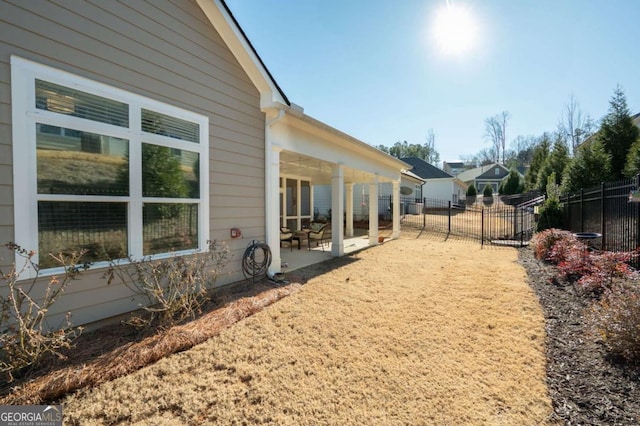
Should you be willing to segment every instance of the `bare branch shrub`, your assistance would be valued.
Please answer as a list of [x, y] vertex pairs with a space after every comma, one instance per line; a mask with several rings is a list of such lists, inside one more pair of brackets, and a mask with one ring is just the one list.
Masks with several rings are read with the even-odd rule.
[[612, 354], [620, 356], [629, 362], [640, 363], [640, 288], [636, 281], [630, 284], [615, 286], [604, 293], [600, 300], [593, 303], [587, 313], [587, 318], [593, 330]]
[[[46, 284], [39, 280], [39, 272], [35, 277], [25, 281], [19, 281], [20, 276], [30, 268], [39, 271], [38, 266], [32, 260], [35, 252], [24, 249], [16, 244], [9, 243], [5, 246], [24, 260], [20, 267], [14, 263], [8, 272], [0, 271], [0, 343], [0, 371], [10, 383], [19, 371], [35, 365], [47, 355], [53, 355], [64, 358], [60, 350], [71, 347], [73, 341], [82, 331], [81, 327], [73, 328], [70, 319], [70, 313], [66, 314], [64, 322], [56, 331], [52, 331], [46, 321], [48, 311], [66, 288], [88, 265], [79, 263], [85, 252], [67, 254], [49, 255], [57, 265], [64, 268], [64, 275], [61, 279], [56, 276], [51, 277]], [[46, 285], [42, 298], [35, 297], [32, 292], [36, 287]]]
[[171, 326], [196, 317], [201, 311], [203, 305], [209, 298], [209, 292], [214, 286], [229, 257], [229, 251], [226, 245], [208, 240], [208, 251], [185, 256], [173, 254], [168, 259], [152, 260], [149, 256], [139, 260], [129, 258], [126, 264], [112, 261], [105, 275], [110, 285], [116, 278], [136, 295], [143, 297], [148, 303], [139, 305], [150, 315], [142, 316], [134, 314], [130, 320], [130, 324], [141, 327], [149, 326], [156, 320], [163, 326]]

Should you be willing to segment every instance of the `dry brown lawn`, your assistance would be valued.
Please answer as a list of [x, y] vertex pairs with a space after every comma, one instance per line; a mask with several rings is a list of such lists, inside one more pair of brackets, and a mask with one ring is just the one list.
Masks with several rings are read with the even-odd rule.
[[442, 237], [406, 236], [359, 253], [341, 266], [309, 280], [300, 290], [251, 317], [242, 320], [201, 345], [169, 357], [139, 371], [69, 397], [63, 401], [67, 424], [322, 424], [536, 425], [547, 423], [552, 410], [545, 383], [544, 318], [536, 298], [528, 286], [524, 269], [517, 264], [517, 249], [485, 247], [474, 241], [442, 241]]

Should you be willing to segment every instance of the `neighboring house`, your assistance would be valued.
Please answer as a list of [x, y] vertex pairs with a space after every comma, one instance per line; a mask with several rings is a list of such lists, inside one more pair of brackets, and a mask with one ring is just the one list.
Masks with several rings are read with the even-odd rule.
[[484, 190], [485, 186], [489, 186], [493, 189], [493, 194], [498, 194], [500, 185], [509, 175], [509, 169], [499, 164], [495, 163], [487, 170], [483, 173], [479, 175], [475, 178], [475, 185], [479, 194], [481, 194]]
[[[343, 237], [353, 235], [353, 185], [364, 182], [376, 198], [380, 182], [394, 187], [394, 200], [399, 200], [401, 172], [410, 166], [305, 114], [302, 108], [290, 102], [264, 65], [222, 0], [158, 0], [151, 3], [104, 0], [96, 3], [67, 0], [40, 2], [0, 0], [3, 21], [0, 31], [0, 189], [0, 242], [12, 241], [37, 252], [33, 260], [39, 263], [41, 277], [62, 273], [46, 254], [85, 249], [92, 265], [50, 311], [52, 325], [71, 311], [75, 325], [89, 323], [137, 309], [139, 302], [125, 286], [102, 278], [110, 259], [188, 255], [208, 248], [207, 240], [227, 241], [232, 257], [218, 284], [240, 281], [243, 252], [252, 240], [266, 241], [272, 249], [271, 272], [280, 271], [279, 226], [310, 217], [312, 186], [330, 183], [332, 210], [348, 220], [332, 222], [332, 256], [344, 254]], [[369, 243], [377, 244], [377, 210], [370, 208]], [[399, 206], [393, 210], [393, 236], [400, 232]], [[7, 253], [0, 255], [0, 267], [9, 267], [13, 260]], [[230, 239], [231, 229], [240, 229], [243, 239]], [[36, 275], [32, 267], [20, 277]]]
[[476, 187], [479, 195], [481, 195], [485, 185], [491, 185], [494, 193], [497, 193], [500, 183], [509, 175], [509, 170], [505, 167], [497, 163], [492, 163], [490, 164], [481, 166], [476, 168], [470, 169], [458, 175], [458, 178], [464, 182], [468, 186], [472, 184]]
[[458, 175], [466, 170], [465, 164], [462, 162], [445, 162], [447, 161], [443, 162], [443, 170], [453, 176], [458, 176]]
[[425, 181], [423, 196], [424, 198], [450, 201], [456, 203], [464, 199], [467, 187], [461, 180], [421, 159], [417, 157], [407, 157], [400, 160], [414, 167], [410, 171]]

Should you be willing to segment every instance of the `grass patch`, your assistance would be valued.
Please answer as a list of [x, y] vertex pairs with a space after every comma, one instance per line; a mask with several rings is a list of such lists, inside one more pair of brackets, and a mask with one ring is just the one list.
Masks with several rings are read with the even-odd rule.
[[[545, 424], [552, 410], [545, 383], [544, 318], [536, 297], [528, 286], [524, 269], [517, 264], [517, 249], [508, 248], [481, 249], [480, 245], [453, 239], [445, 242], [432, 238], [399, 239], [358, 253], [352, 261], [332, 270], [323, 265], [298, 292], [226, 329], [192, 349], [161, 360], [146, 368], [63, 399], [68, 424], [109, 424], [142, 422], [152, 424], [312, 424]], [[256, 310], [253, 302], [247, 299], [237, 311], [249, 313]], [[242, 313], [227, 319], [232, 322], [243, 317]], [[135, 351], [152, 350], [143, 346]]]

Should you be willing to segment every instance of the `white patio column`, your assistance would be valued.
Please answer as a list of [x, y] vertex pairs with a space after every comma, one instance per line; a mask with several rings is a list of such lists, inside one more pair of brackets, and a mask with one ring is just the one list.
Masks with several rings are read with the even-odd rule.
[[354, 215], [353, 207], [354, 203], [353, 202], [353, 191], [354, 183], [349, 183], [345, 185], [346, 207], [346, 237], [353, 237], [354, 233], [353, 228], [353, 213]]
[[269, 273], [274, 273], [281, 272], [280, 233], [280, 189], [279, 178], [280, 156], [281, 148], [273, 146], [272, 148], [266, 150], [267, 160], [266, 158], [265, 201], [266, 243], [270, 248], [272, 255], [272, 262], [269, 268]]
[[331, 252], [332, 256], [337, 257], [344, 255], [344, 245], [343, 243], [344, 227], [343, 219], [344, 215], [344, 165], [339, 164], [332, 167], [332, 187], [331, 191], [332, 209], [331, 219], [332, 237], [332, 247]]
[[378, 186], [378, 178], [377, 176], [372, 179], [369, 185], [369, 246], [378, 245], [378, 217], [379, 213]]
[[392, 238], [399, 238], [401, 229], [400, 224], [400, 181], [394, 181], [392, 185], [393, 202], [392, 221]]

